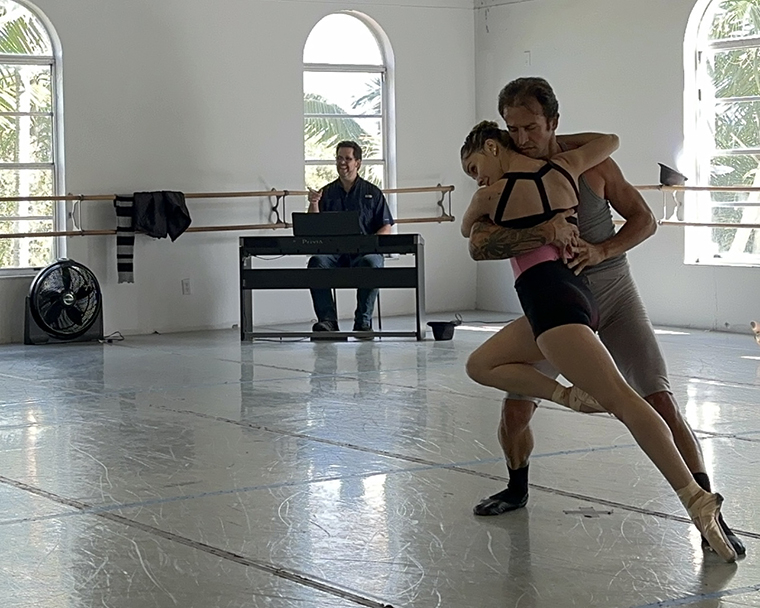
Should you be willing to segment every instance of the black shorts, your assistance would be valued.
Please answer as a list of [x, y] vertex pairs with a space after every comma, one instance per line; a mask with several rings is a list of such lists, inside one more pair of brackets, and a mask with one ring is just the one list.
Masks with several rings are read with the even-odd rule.
[[584, 279], [578, 276], [559, 259], [540, 263], [522, 272], [515, 282], [515, 288], [523, 310], [536, 338], [549, 329], [568, 324], [585, 324], [596, 332], [599, 322], [599, 315], [597, 305]]

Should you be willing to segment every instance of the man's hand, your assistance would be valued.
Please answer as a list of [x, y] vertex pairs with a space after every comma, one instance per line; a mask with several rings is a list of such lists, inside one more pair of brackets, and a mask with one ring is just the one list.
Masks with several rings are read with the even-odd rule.
[[576, 251], [579, 241], [579, 236], [578, 227], [574, 224], [567, 222], [566, 218], [574, 214], [574, 210], [567, 210], [557, 214], [547, 221], [547, 225], [553, 230], [553, 237], [550, 242], [558, 248], [561, 252], [563, 261], [568, 261]]
[[575, 250], [575, 257], [566, 262], [568, 267], [574, 270], [575, 275], [580, 274], [585, 268], [597, 265], [607, 258], [604, 248], [601, 244], [597, 245], [578, 239], [578, 244]]
[[320, 189], [319, 191], [308, 188], [308, 192], [309, 212], [319, 212], [319, 202], [322, 196], [322, 192]]

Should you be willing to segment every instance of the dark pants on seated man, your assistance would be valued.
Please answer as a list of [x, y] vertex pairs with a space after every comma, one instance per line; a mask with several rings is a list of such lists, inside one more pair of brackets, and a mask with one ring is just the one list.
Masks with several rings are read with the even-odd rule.
[[[333, 254], [331, 255], [317, 255], [310, 257], [307, 268], [367, 267], [374, 268], [384, 268], [384, 258], [382, 254]], [[314, 308], [318, 321], [313, 327], [313, 331], [339, 331], [336, 306], [330, 289], [313, 289], [311, 292]], [[357, 293], [357, 307], [355, 311], [353, 331], [371, 331], [374, 308], [378, 292], [378, 288], [358, 288]]]

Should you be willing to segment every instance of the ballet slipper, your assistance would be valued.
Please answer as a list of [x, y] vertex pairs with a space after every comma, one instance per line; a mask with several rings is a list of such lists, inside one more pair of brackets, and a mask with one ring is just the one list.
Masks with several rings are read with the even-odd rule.
[[720, 494], [702, 491], [702, 493], [693, 496], [686, 506], [689, 515], [696, 527], [707, 541], [711, 549], [726, 561], [730, 563], [737, 559], [737, 553], [731, 544], [719, 522], [720, 509], [724, 499]]
[[576, 386], [565, 387], [559, 384], [552, 395], [552, 401], [569, 408], [582, 413], [587, 413], [606, 412], [606, 410], [590, 395]]
[[759, 324], [754, 320], [750, 322], [750, 326], [754, 334], [755, 339], [758, 344], [760, 344], [760, 324]]

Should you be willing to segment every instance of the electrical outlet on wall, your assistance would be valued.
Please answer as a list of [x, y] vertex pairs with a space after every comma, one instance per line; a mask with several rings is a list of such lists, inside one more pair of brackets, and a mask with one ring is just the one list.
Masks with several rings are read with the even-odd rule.
[[182, 289], [182, 294], [185, 295], [191, 295], [191, 285], [190, 280], [191, 279], [187, 278], [186, 279], [182, 279], [181, 283]]

